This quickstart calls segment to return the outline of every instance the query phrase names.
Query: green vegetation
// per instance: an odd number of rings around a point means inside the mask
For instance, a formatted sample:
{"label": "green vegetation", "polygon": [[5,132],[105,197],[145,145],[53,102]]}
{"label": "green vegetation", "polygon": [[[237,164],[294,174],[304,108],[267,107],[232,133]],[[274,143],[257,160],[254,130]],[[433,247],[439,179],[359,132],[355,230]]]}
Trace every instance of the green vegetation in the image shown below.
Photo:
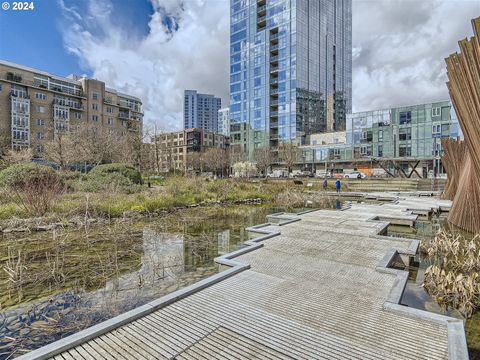
{"label": "green vegetation", "polygon": [[[180,176],[155,177],[143,180],[139,172],[135,168],[119,164],[99,165],[86,175],[70,171],[56,171],[51,168],[30,163],[24,163],[11,166],[0,172],[0,182],[3,178],[3,186],[0,190],[0,221],[37,216],[49,217],[50,222],[66,222],[74,217],[89,218],[103,218],[107,219],[138,215],[149,216],[171,211],[177,208],[186,207],[198,204],[203,205],[238,203],[253,200],[274,205],[304,207],[307,201],[311,206],[326,201],[319,191],[311,194],[311,190],[320,190],[322,182],[315,182],[314,186],[306,187],[308,180],[296,186],[292,180],[279,180],[213,179],[201,177],[188,178]],[[48,200],[43,208],[39,209],[28,206],[17,196],[18,190],[10,185],[18,181],[26,182],[29,178],[37,185],[28,187],[30,198],[43,198],[42,192],[49,193]],[[37,187],[40,181],[39,173],[56,180],[45,182],[54,186],[47,190],[44,186]],[[333,187],[333,182],[329,183],[329,188]]]}
{"label": "green vegetation", "polygon": [[[4,196],[11,201],[7,205],[12,210],[13,205],[19,207],[29,214],[39,216],[43,215],[49,211],[54,201],[63,194],[66,188],[63,180],[56,171],[49,167],[43,166],[33,163],[20,163],[8,167],[0,172],[0,185],[3,189]],[[0,209],[0,214],[5,214],[5,209]]]}

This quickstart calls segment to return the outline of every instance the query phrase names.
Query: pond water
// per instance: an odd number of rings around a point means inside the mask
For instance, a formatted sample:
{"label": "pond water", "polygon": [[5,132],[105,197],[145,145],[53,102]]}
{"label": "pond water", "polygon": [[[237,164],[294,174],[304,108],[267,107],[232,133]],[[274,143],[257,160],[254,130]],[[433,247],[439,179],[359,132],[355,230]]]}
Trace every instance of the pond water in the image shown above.
{"label": "pond water", "polygon": [[[161,219],[86,229],[27,234],[15,234],[0,236],[0,258],[3,269],[0,273],[0,359],[9,359],[74,333],[217,273],[220,267],[214,262],[214,258],[242,247],[248,236],[246,227],[265,222],[268,214],[283,211],[297,212],[305,209],[290,209],[259,206],[226,207],[189,209]],[[340,205],[334,202],[326,205],[334,208]]]}
{"label": "pond water", "polygon": [[[246,227],[265,222],[268,214],[283,211],[297,212],[305,209],[292,209],[261,206],[238,206],[234,207],[198,208],[184,211],[162,218],[102,227],[29,234],[13,234],[0,236],[0,340],[0,359],[9,359],[74,333],[217,273],[220,269],[214,261],[215,257],[239,249],[249,237]],[[430,262],[418,256],[409,268],[410,277],[402,304],[440,313],[445,313],[422,288],[423,274]],[[407,227],[389,227],[390,235],[424,238],[431,238],[446,222],[446,217],[442,216],[418,221],[414,230]],[[480,312],[467,322],[466,328],[471,354],[480,354]],[[345,199],[325,203],[324,207],[339,209],[344,205]],[[460,316],[453,312],[451,316]]]}
{"label": "pond water", "polygon": [[[419,309],[463,319],[462,315],[456,310],[443,309],[425,290],[423,286],[425,271],[429,266],[434,264],[435,261],[428,258],[422,254],[417,254],[413,259],[406,269],[409,273],[409,278],[401,301],[402,305],[413,307]],[[433,216],[429,218],[425,218],[420,217],[416,223],[414,228],[403,226],[396,226],[392,225],[388,227],[388,235],[415,238],[421,240],[426,240],[433,239],[436,233],[443,229],[456,233],[460,233],[467,239],[474,236],[450,225],[447,220],[448,213],[441,213],[437,216]],[[471,318],[466,320],[465,327],[469,349],[471,359],[480,359],[480,313],[478,310]]]}

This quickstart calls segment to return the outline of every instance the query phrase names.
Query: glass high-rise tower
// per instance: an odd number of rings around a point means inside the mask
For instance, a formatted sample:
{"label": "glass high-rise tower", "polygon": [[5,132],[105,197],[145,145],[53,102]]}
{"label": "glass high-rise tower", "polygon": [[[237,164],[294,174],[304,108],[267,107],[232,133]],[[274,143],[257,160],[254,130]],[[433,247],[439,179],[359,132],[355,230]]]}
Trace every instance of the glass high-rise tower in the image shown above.
{"label": "glass high-rise tower", "polygon": [[312,133],[345,130],[346,114],[351,112],[352,90],[352,0],[231,0],[230,64],[230,109],[232,146],[252,153],[254,148],[267,146],[276,147],[282,142],[293,142],[299,145],[306,143],[306,136]]}

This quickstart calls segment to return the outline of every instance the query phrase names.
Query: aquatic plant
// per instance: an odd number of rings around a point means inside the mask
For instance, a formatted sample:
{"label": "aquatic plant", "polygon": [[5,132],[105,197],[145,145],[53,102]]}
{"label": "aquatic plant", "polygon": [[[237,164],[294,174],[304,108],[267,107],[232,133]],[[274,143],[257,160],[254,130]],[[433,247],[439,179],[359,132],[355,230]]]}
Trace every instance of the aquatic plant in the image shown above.
{"label": "aquatic plant", "polygon": [[473,271],[480,271],[480,234],[478,234],[469,240],[459,233],[455,233],[444,230],[442,230],[436,234],[435,238],[427,242],[422,242],[419,250],[428,255],[429,259],[440,259],[442,262],[442,267],[449,270],[466,273]]}
{"label": "aquatic plant", "polygon": [[456,273],[452,271],[446,271],[435,265],[431,265],[426,269],[424,282],[423,286],[430,295],[436,298],[436,301],[445,309],[457,309],[461,314],[467,318],[471,317],[475,310],[480,308],[480,275],[476,271],[469,274]]}

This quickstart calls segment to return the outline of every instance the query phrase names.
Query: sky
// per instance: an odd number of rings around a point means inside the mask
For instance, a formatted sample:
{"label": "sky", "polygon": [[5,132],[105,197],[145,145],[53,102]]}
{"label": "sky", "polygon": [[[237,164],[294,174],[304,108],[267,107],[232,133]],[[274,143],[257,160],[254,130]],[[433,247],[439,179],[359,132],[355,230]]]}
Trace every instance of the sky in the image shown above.
{"label": "sky", "polygon": [[[166,130],[180,129],[182,125],[183,90],[192,89],[220,96],[224,105],[228,105],[229,89],[229,0],[33,0],[35,9],[26,11],[0,10],[0,59],[14,62],[64,76],[72,73],[96,78],[106,82],[109,87],[140,97],[143,101],[146,125]],[[369,110],[448,99],[444,58],[458,49],[458,39],[472,36],[471,19],[480,15],[480,0],[353,0],[353,111]]]}

